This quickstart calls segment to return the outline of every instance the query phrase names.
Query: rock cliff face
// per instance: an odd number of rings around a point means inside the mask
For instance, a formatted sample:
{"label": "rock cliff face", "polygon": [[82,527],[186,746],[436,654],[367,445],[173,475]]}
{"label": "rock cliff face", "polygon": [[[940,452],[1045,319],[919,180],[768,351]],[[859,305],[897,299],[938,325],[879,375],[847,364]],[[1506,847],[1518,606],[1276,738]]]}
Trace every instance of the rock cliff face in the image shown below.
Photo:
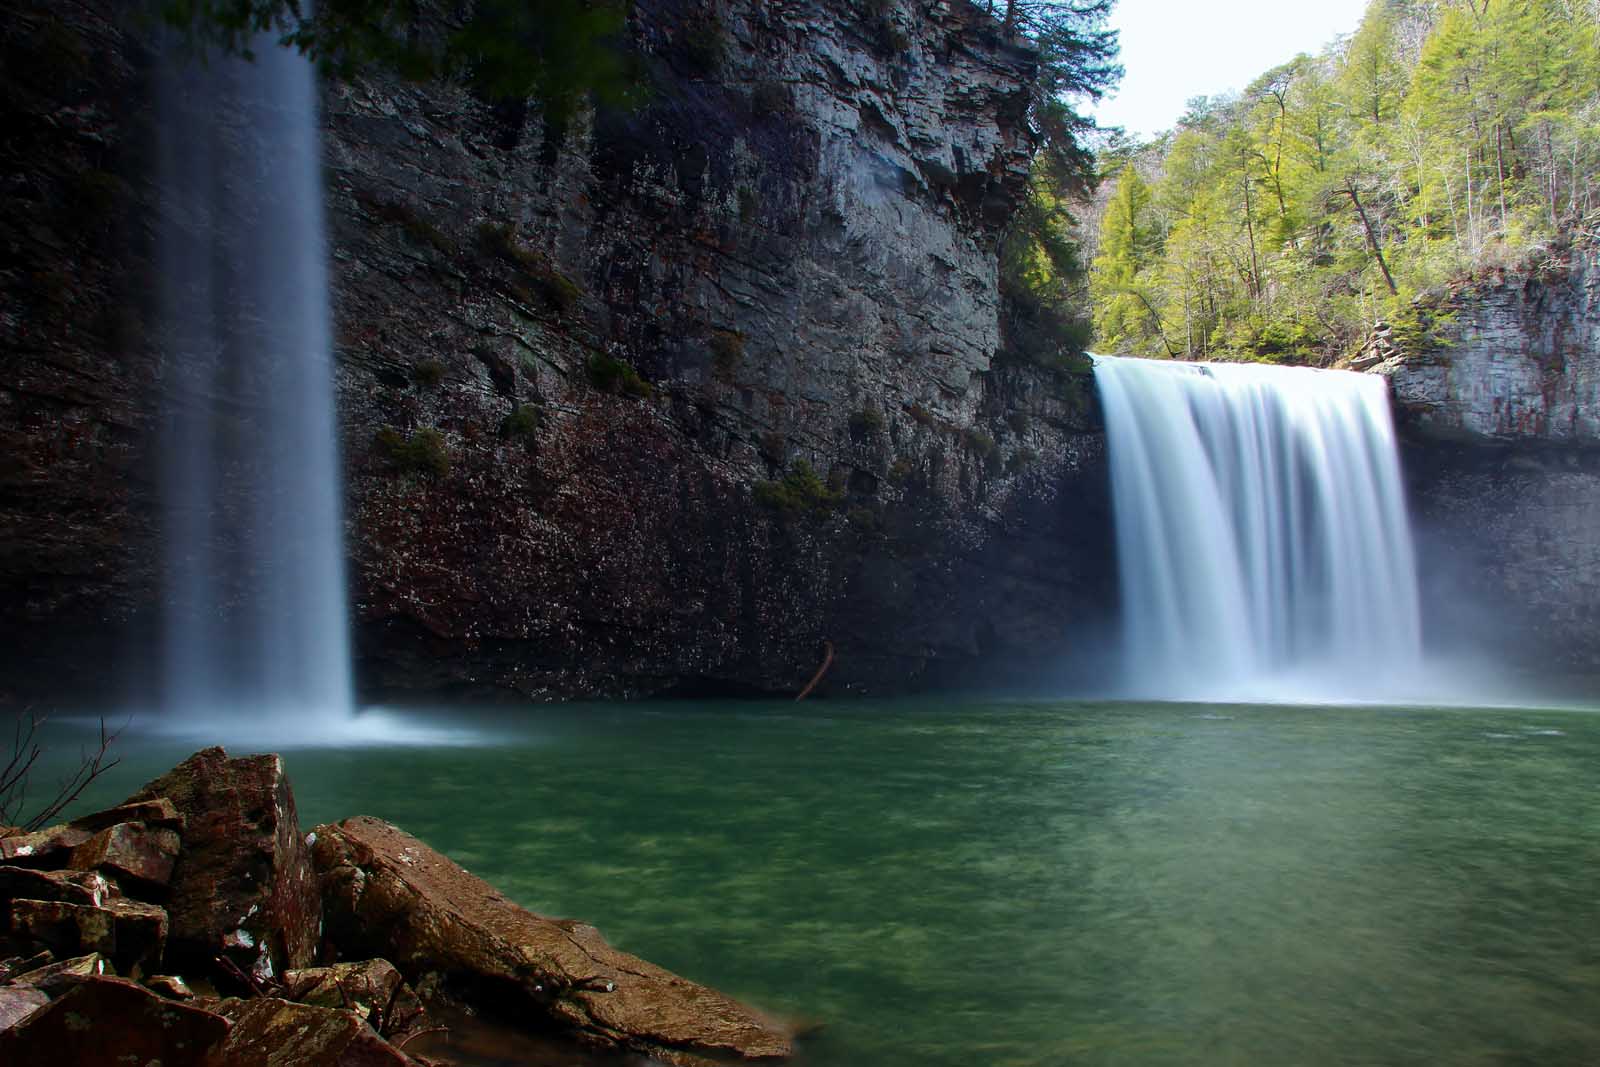
{"label": "rock cliff face", "polygon": [[[641,109],[584,115],[562,130],[451,87],[366,79],[327,86],[326,154],[358,671],[368,691],[494,692],[546,697],[798,690],[832,642],[834,690],[885,691],[1043,666],[1115,598],[1102,454],[1087,376],[1002,365],[995,248],[1026,181],[1025,81],[1033,63],[973,4],[798,2],[640,0],[631,27],[652,91]],[[27,133],[7,165],[5,351],[0,378],[3,623],[17,677],[52,681],[87,648],[118,646],[129,663],[147,662],[159,615],[158,514],[151,462],[165,369],[140,312],[148,261],[149,49],[132,26],[27,2],[1,16],[9,114]],[[73,61],[73,77],[28,81],[20,64],[50,42]]]}
{"label": "rock cliff face", "polygon": [[1374,368],[1388,376],[1393,386],[1416,516],[1429,631],[1444,647],[1489,647],[1505,664],[1590,692],[1600,687],[1600,377],[1600,249],[1582,240],[1537,270],[1504,273],[1450,294],[1440,347],[1420,356],[1390,353]]}

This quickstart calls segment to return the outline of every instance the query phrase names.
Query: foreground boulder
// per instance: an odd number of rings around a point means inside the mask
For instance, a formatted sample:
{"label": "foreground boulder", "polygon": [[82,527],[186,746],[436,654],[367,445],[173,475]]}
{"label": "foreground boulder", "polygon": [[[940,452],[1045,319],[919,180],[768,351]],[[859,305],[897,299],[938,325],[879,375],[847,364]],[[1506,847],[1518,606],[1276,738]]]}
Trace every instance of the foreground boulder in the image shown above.
{"label": "foreground boulder", "polygon": [[664,1063],[691,1067],[734,1060],[777,1060],[793,1054],[791,1038],[783,1029],[728,997],[611,947],[592,926],[532,915],[415,838],[380,820],[363,817],[317,828],[312,834],[314,862],[322,885],[328,937],[344,955],[380,956],[393,962],[412,984],[493,1005],[528,1022],[538,1017],[589,1044],[640,1052]]}
{"label": "foreground boulder", "polygon": [[163,1067],[209,1067],[220,1062],[208,1059],[211,1049],[229,1035],[230,1022],[219,1015],[166,1000],[134,983],[115,978],[89,977],[76,984],[9,1030],[0,1032],[0,1063],[10,1067],[62,1067],[66,1065],[126,1064],[141,1067],[157,1062]]}
{"label": "foreground boulder", "polygon": [[428,1026],[426,1013],[420,1000],[397,969],[386,960],[374,959],[288,972],[284,980],[284,995],[290,1000],[319,1007],[340,1008],[353,1012],[390,1040],[402,1041]]}
{"label": "foreground boulder", "polygon": [[219,1067],[413,1067],[416,1062],[383,1040],[366,1022],[350,1011],[301,1004],[277,998],[264,998],[248,1000],[227,1000],[217,1007],[217,1012],[231,1021],[233,1025],[207,1064]]}
{"label": "foreground boulder", "polygon": [[294,802],[281,759],[273,754],[230,759],[221,747],[200,751],[129,798],[124,805],[155,804],[165,798],[182,822],[182,848],[171,871],[167,960],[187,973],[212,973],[214,958],[225,955],[254,980],[263,981],[314,962],[321,918],[320,901],[305,844],[299,832]]}
{"label": "foreground boulder", "polygon": [[0,987],[0,1033],[11,1029],[28,1018],[39,1009],[50,1003],[48,995],[36,989],[22,985]]}

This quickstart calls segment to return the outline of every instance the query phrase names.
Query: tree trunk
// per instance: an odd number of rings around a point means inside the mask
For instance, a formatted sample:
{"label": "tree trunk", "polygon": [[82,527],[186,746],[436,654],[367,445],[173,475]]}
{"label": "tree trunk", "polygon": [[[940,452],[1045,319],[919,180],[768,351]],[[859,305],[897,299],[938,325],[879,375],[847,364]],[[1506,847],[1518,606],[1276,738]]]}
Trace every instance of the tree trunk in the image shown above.
{"label": "tree trunk", "polygon": [[1347,183],[1344,190],[1351,200],[1363,225],[1370,246],[1391,294],[1398,297],[1398,290],[1383,254],[1375,232],[1361,203],[1353,183]]}
{"label": "tree trunk", "polygon": [[1497,122],[1495,129],[1497,180],[1499,191],[1501,226],[1502,235],[1507,231],[1507,208],[1505,194],[1505,176],[1503,152],[1503,124]]}
{"label": "tree trunk", "polygon": [[1251,265],[1250,288],[1253,299],[1259,303],[1262,297],[1262,284],[1253,226],[1253,217],[1250,193],[1250,179],[1246,163],[1242,178],[1245,206],[1245,216],[1250,249]]}

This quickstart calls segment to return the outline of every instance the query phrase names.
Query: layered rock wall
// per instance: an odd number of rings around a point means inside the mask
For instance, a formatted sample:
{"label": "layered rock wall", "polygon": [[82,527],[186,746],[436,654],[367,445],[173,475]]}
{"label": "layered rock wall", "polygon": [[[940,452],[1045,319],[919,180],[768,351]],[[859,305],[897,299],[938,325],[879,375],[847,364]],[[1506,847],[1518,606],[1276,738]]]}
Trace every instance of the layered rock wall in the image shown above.
{"label": "layered rock wall", "polygon": [[[798,690],[833,643],[835,690],[882,691],[1042,668],[1115,597],[1102,459],[1088,375],[1002,365],[995,249],[1027,179],[1026,83],[1034,58],[966,0],[862,6],[839,0],[767,3],[638,2],[631,26],[650,92],[642,108],[584,114],[557,131],[535,111],[491,106],[458,88],[371,78],[328,85],[324,102],[338,369],[359,674],[368,691],[492,692],[544,696]],[[0,20],[18,57],[49,35],[80,50],[82,78],[43,93],[13,78],[7,102],[36,139],[9,161],[11,181],[49,210],[8,207],[6,239],[35,270],[0,275],[25,310],[7,315],[0,420],[13,460],[5,477],[4,633],[23,645],[13,678],[60,676],[85,647],[120,647],[125,664],[153,663],[160,603],[159,528],[152,459],[166,365],[141,304],[149,260],[150,51],[137,24],[25,3]],[[101,231],[73,234],[72,161],[88,158],[105,176],[115,218]]]}
{"label": "layered rock wall", "polygon": [[1453,291],[1442,305],[1441,344],[1422,354],[1391,353],[1375,367],[1392,381],[1415,514],[1429,632],[1443,651],[1485,650],[1494,660],[1567,691],[1600,692],[1600,252],[1592,240],[1581,240],[1533,269],[1505,272]]}

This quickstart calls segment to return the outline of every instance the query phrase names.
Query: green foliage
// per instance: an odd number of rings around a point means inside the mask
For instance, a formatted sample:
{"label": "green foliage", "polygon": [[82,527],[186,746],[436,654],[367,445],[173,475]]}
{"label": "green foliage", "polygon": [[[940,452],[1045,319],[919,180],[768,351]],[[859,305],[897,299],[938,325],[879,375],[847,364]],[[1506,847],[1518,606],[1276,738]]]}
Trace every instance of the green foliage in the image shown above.
{"label": "green foliage", "polygon": [[706,76],[712,76],[719,72],[726,59],[730,44],[728,35],[719,18],[713,13],[708,12],[689,20],[682,29],[681,46],[683,53],[697,72]]}
{"label": "green foliage", "polygon": [[1013,476],[1017,475],[1036,465],[1040,458],[1038,451],[1028,447],[1023,447],[1015,452],[1006,462],[1005,468],[1007,473]]}
{"label": "green foliage", "polygon": [[420,386],[424,388],[435,388],[442,382],[446,372],[446,367],[442,362],[436,359],[429,358],[418,362],[413,368],[412,373],[413,380]]}
{"label": "green foliage", "polygon": [[442,77],[461,79],[490,100],[536,99],[550,116],[560,120],[587,98],[615,105],[631,101],[637,79],[622,46],[627,6],[622,0],[475,0],[466,21],[448,35],[418,33],[423,7],[419,0],[322,0],[314,6],[298,0],[159,0],[161,21],[185,34],[194,45],[248,56],[257,34],[268,34],[308,55],[337,74],[348,75],[368,66],[382,67],[414,80]]}
{"label": "green foliage", "polygon": [[540,424],[540,417],[537,408],[529,405],[519,404],[501,420],[499,431],[502,437],[514,440],[530,440],[535,436]]}
{"label": "green foliage", "polygon": [[379,221],[399,226],[413,242],[421,246],[431,248],[448,257],[453,257],[457,251],[455,243],[434,225],[423,218],[409,205],[399,201],[385,199],[365,191],[359,191],[355,194],[357,200]]}
{"label": "green foliage", "polygon": [[[1302,56],[1263,74],[1240,97],[1196,101],[1175,131],[1150,145],[1115,157],[1122,174],[1101,220],[1093,275],[1096,345],[1105,350],[1209,358],[1324,362],[1350,351],[1378,319],[1405,333],[1415,296],[1487,269],[1524,262],[1559,243],[1600,201],[1600,7],[1555,0],[1495,2],[1383,0],[1371,4],[1356,34],[1317,57]],[[1416,343],[1437,344],[1437,326],[1418,325]]]}
{"label": "green foliage", "polygon": [[1037,138],[1042,144],[1046,163],[1067,183],[1080,189],[1093,185],[1094,160],[1083,144],[1082,135],[1095,127],[1069,101],[1098,101],[1120,78],[1123,70],[1116,62],[1118,50],[1117,33],[1106,26],[1114,0],[1006,0],[1003,9],[1003,28],[1027,38],[1038,51],[1039,63],[1030,92],[1029,121]]}
{"label": "green foliage", "polygon": [[870,505],[862,504],[851,507],[846,515],[847,520],[852,528],[862,535],[871,536],[881,533],[883,526],[883,517],[880,509]]}
{"label": "green foliage", "polygon": [[757,503],[786,516],[813,515],[824,515],[836,508],[843,498],[843,490],[827,485],[806,460],[795,460],[781,480],[757,482],[754,488],[754,496]]}
{"label": "green foliage", "polygon": [[1083,351],[1089,335],[1089,324],[1082,319],[1084,273],[1075,234],[1076,222],[1067,207],[1079,184],[1077,176],[1063,174],[1052,155],[1036,157],[1027,196],[1011,223],[1000,250],[1000,287],[1005,305],[1005,347],[1000,360],[1049,367]]}
{"label": "green foliage", "polygon": [[445,440],[441,432],[431,427],[418,429],[408,437],[393,427],[383,427],[375,436],[376,450],[399,472],[420,474],[434,478],[443,478],[450,472],[450,460]]}
{"label": "green foliage", "polygon": [[605,353],[595,353],[587,362],[586,369],[591,384],[600,391],[635,398],[645,398],[650,396],[653,390],[649,383],[643,380],[632,366],[625,361]]}
{"label": "green foliage", "polygon": [[722,381],[733,381],[744,357],[744,340],[742,334],[728,330],[717,330],[712,333],[709,343],[712,359],[712,368],[713,376]]}
{"label": "green foliage", "polygon": [[759,453],[770,463],[775,466],[781,465],[787,457],[788,443],[784,435],[776,431],[768,431],[761,435],[759,442]]}
{"label": "green foliage", "polygon": [[774,80],[763,80],[755,85],[751,92],[751,108],[753,116],[760,117],[789,114],[794,109],[794,99],[788,87],[782,82]]}
{"label": "green foliage", "polygon": [[860,442],[870,441],[883,431],[886,425],[882,412],[876,407],[869,404],[851,413],[849,420],[849,430],[851,437]]}
{"label": "green foliage", "polygon": [[1140,276],[1156,259],[1159,240],[1151,220],[1151,193],[1132,163],[1124,166],[1101,220],[1099,246],[1091,274],[1094,336],[1100,351],[1140,355],[1152,351],[1163,338],[1160,316]]}
{"label": "green foliage", "polygon": [[756,222],[759,216],[760,203],[758,194],[750,187],[741,185],[737,191],[738,211],[741,224],[748,226]]}
{"label": "green foliage", "polygon": [[987,459],[996,453],[998,446],[993,437],[975,428],[967,428],[963,433],[963,442],[969,449],[982,459]]}
{"label": "green foliage", "polygon": [[584,292],[577,283],[553,266],[543,254],[523,246],[518,240],[514,227],[507,224],[484,221],[476,229],[477,248],[483,255],[516,268],[517,276],[511,291],[526,304],[542,304],[559,315],[568,316],[578,309]]}

